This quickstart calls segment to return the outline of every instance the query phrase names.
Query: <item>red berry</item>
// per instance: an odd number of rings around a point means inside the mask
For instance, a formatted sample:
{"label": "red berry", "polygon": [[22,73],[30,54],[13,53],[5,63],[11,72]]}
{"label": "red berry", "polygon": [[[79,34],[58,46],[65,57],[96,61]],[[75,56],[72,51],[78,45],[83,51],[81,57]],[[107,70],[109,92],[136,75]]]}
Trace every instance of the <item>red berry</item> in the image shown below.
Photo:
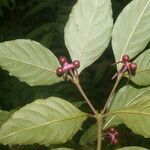
{"label": "red berry", "polygon": [[63,67],[59,67],[59,69],[58,67],[56,71],[58,76],[61,77],[64,73]]}
{"label": "red berry", "polygon": [[135,63],[130,63],[129,66],[132,72],[135,72],[137,69],[137,64]]}
{"label": "red berry", "polygon": [[115,137],[118,137],[119,135],[118,131],[115,131],[114,135],[115,133]]}
{"label": "red berry", "polygon": [[72,62],[73,65],[77,70],[80,66],[80,61],[76,60]]}
{"label": "red berry", "polygon": [[111,141],[111,144],[115,144],[114,145],[118,144],[118,139],[115,139]]}
{"label": "red berry", "polygon": [[125,62],[129,62],[130,59],[128,55],[123,55],[122,57],[122,61]]}
{"label": "red berry", "polygon": [[116,131],[116,129],[114,128],[110,128],[108,132],[113,133],[117,132]]}
{"label": "red berry", "polygon": [[63,66],[67,61],[66,57],[62,56],[60,56],[59,59],[60,64]]}

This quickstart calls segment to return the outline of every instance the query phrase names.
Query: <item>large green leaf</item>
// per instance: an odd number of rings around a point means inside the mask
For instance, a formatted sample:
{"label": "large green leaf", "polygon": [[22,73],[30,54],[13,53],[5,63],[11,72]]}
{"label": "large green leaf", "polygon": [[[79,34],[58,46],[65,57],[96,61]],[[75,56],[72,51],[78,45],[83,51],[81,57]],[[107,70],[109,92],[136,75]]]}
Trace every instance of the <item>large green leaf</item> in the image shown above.
{"label": "large green leaf", "polygon": [[8,70],[10,75],[16,76],[18,78],[22,81],[32,86],[37,85],[48,85],[56,83],[61,81],[61,79],[57,77],[56,72],[56,70],[59,65],[57,58],[56,58],[52,52],[51,52],[46,48],[40,44],[34,41],[19,39],[21,40],[16,40],[0,43],[0,65],[3,69]]}
{"label": "large green leaf", "polygon": [[[128,85],[124,87],[119,90],[116,94],[113,99],[112,105],[111,105],[109,110],[107,111],[110,112],[120,109],[121,108],[122,108],[130,106],[130,104],[134,102],[140,100],[138,99],[146,95],[150,95],[150,89],[149,87],[145,88],[140,88],[142,89],[135,88],[129,85]],[[104,125],[104,129],[106,129],[112,126],[116,126],[120,124],[121,123],[123,122],[119,119],[118,119],[116,115],[112,115],[114,116],[110,116],[106,117],[105,123]]]}
{"label": "large green leaf", "polygon": [[150,95],[148,96],[142,97],[138,99],[138,102],[133,102],[130,106],[122,108],[122,109],[117,110],[113,112],[111,112],[123,120],[124,124],[134,132],[137,134],[143,135],[146,138],[150,138]]}
{"label": "large green leaf", "polygon": [[133,0],[130,4],[126,6],[118,18],[114,26],[112,40],[113,49],[116,60],[117,61],[121,60],[121,58],[124,54],[128,54],[130,57],[134,57],[135,56],[144,49],[150,40],[150,0]]}
{"label": "large green leaf", "polygon": [[118,149],[116,150],[148,150],[148,149],[141,147],[133,146],[129,146],[131,147],[126,147]]}
{"label": "large green leaf", "polygon": [[80,145],[86,145],[90,143],[92,143],[92,142],[97,140],[97,124],[92,125],[87,131],[84,132],[84,133],[81,137],[80,141]]}
{"label": "large green leaf", "polygon": [[0,110],[0,127],[8,120],[11,115],[11,113],[7,111],[4,111]]}
{"label": "large green leaf", "polygon": [[146,51],[139,56],[134,62],[137,63],[138,67],[137,68],[136,74],[133,76],[131,76],[131,80],[135,83],[139,85],[150,85],[150,50],[148,50]]}
{"label": "large green leaf", "polygon": [[91,64],[97,59],[99,58],[106,48],[107,47],[110,40],[112,29],[113,23],[112,16],[111,1],[109,0],[78,0],[78,1],[74,7],[70,15],[70,17],[65,29],[65,42],[69,52],[72,59],[73,60],[78,59],[76,60],[80,60],[81,66],[79,69],[79,73],[80,72],[85,68]]}
{"label": "large green leaf", "polygon": [[87,117],[87,114],[82,112],[68,102],[62,99],[54,97],[49,97],[51,98],[38,100],[32,103],[27,105],[19,110],[20,111],[15,112],[9,120],[1,127],[0,134],[0,143],[5,144],[32,144],[36,143],[44,145],[55,144],[64,143],[72,138],[75,133],[80,129],[83,122]]}

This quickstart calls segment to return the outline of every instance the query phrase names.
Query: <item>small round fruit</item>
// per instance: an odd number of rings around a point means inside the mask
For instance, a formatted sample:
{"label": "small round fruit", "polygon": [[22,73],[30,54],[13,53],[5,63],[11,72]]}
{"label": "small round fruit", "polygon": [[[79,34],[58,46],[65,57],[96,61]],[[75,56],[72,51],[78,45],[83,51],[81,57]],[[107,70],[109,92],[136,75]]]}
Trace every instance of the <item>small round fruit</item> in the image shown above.
{"label": "small round fruit", "polygon": [[129,68],[130,66],[131,71],[134,72],[137,70],[137,64],[135,63],[130,63]]}
{"label": "small round fruit", "polygon": [[73,65],[77,70],[80,66],[80,61],[76,60],[72,62]]}
{"label": "small round fruit", "polygon": [[59,69],[58,67],[56,71],[57,75],[57,76],[61,77],[64,73],[63,67],[59,67]]}
{"label": "small round fruit", "polygon": [[123,55],[122,57],[122,61],[125,62],[129,62],[130,59],[128,55]]}
{"label": "small round fruit", "polygon": [[111,144],[115,145],[118,144],[118,139],[115,139],[111,141]]}
{"label": "small round fruit", "polygon": [[113,133],[117,132],[116,131],[116,129],[114,128],[110,128],[108,131],[108,132]]}
{"label": "small round fruit", "polygon": [[119,135],[118,131],[115,131],[114,135],[115,133],[115,137],[118,137]]}
{"label": "small round fruit", "polygon": [[60,56],[59,59],[60,64],[63,66],[67,61],[66,57],[62,56]]}

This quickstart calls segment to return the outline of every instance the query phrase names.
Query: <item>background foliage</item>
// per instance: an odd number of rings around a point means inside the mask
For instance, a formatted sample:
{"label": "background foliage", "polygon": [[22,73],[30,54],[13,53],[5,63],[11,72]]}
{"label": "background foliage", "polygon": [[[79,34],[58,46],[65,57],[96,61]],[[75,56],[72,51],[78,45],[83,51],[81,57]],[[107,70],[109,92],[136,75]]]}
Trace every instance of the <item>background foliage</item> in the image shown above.
{"label": "background foliage", "polygon": [[[26,39],[32,39],[37,41],[44,45],[53,51],[56,56],[64,55],[69,56],[64,43],[64,28],[73,5],[75,4],[76,0],[10,0],[0,0],[0,42],[6,41],[8,40],[21,38]],[[0,108],[3,110],[12,110],[17,109],[22,106],[38,98],[46,98],[50,96],[55,96],[59,97],[64,98],[83,110],[88,111],[84,103],[79,102],[82,98],[76,89],[69,83],[60,83],[56,85],[39,87],[31,87],[25,84],[20,82],[14,77],[10,77],[7,72],[0,69]],[[83,87],[95,106],[103,105],[105,100],[109,93],[114,81],[110,80],[115,71],[115,68],[111,68],[110,65],[114,60],[111,46],[109,46],[107,50],[100,59],[96,61],[93,65],[89,67],[81,73],[81,83]],[[150,140],[133,134],[130,130],[125,127],[121,125],[117,128],[121,131],[121,139],[118,147],[128,146],[132,145],[136,145],[145,147],[150,148]],[[117,17],[122,10],[131,0],[112,0],[113,14],[114,21]],[[52,147],[48,148],[43,146],[34,145],[32,146],[18,146],[14,149],[25,150],[35,149],[43,150],[52,149]],[[82,130],[73,140],[65,144],[68,148],[71,144],[75,145],[75,149],[85,149],[85,147],[79,146],[79,137],[82,133]],[[88,121],[87,125],[82,128],[85,130],[94,122]],[[93,149],[95,144],[92,143],[87,146],[86,149]],[[109,150],[114,148],[107,142],[109,141],[105,141],[108,145],[105,149]],[[5,146],[1,146],[0,149],[9,149]],[[125,83],[123,82],[121,86]]]}

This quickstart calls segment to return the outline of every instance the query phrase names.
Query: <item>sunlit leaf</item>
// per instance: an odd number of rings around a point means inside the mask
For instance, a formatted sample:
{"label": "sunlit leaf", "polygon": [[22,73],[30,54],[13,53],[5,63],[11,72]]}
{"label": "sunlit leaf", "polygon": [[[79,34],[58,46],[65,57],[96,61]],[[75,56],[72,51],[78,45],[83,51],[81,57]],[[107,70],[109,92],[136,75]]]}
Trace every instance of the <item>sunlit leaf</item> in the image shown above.
{"label": "sunlit leaf", "polygon": [[[150,40],[150,0],[133,0],[131,3],[126,6],[118,18],[114,26],[112,40],[113,49],[116,60],[117,61],[121,60],[121,58],[124,54],[128,54],[132,59],[135,56],[144,49]],[[120,68],[119,65],[118,68]]]}
{"label": "sunlit leaf", "polygon": [[87,117],[87,114],[82,112],[78,109],[68,102],[62,99],[54,97],[49,97],[51,98],[41,100],[37,100],[34,102],[25,106],[13,114],[11,118],[1,127],[0,134],[0,143],[5,144],[32,144],[36,143],[44,145],[55,144],[64,143],[72,138],[75,133],[80,129],[83,122]]}
{"label": "sunlit leaf", "polygon": [[116,150],[148,150],[148,149],[141,147],[133,146],[129,146],[131,147],[126,147],[118,149]]}
{"label": "sunlit leaf", "polygon": [[3,69],[8,70],[10,75],[16,76],[21,81],[25,82],[30,85],[32,86],[39,85],[50,85],[61,81],[61,79],[57,77],[56,72],[56,70],[59,65],[57,58],[55,57],[53,53],[48,50],[48,49],[37,42],[29,40],[25,40],[21,39],[23,40],[16,40],[0,43],[0,65]]}
{"label": "sunlit leaf", "polygon": [[150,126],[149,128],[150,122],[150,95],[148,96],[142,97],[137,100],[137,102],[133,102],[131,105],[115,111],[113,112],[111,112],[123,120],[123,123],[134,132],[137,134],[143,135],[146,138],[150,138]]}
{"label": "sunlit leaf", "polygon": [[[111,105],[109,110],[107,111],[109,112],[113,112],[111,111],[117,110],[121,108],[127,107],[132,103],[137,101],[142,97],[146,95],[150,95],[150,89],[149,87],[145,88],[140,88],[142,89],[135,88],[129,85],[128,85],[124,87],[119,90],[116,94],[113,99],[112,105]],[[112,126],[116,126],[120,124],[121,123],[123,122],[121,120],[116,117],[118,116],[113,115],[112,116],[106,117],[105,123],[104,125],[104,129],[108,128]]]}
{"label": "sunlit leaf", "polygon": [[111,1],[109,0],[78,0],[78,1],[74,7],[70,15],[70,17],[65,29],[65,42],[69,52],[72,59],[73,60],[78,59],[76,60],[80,60],[81,66],[79,69],[79,73],[80,72],[85,68],[90,65],[101,56],[104,51],[108,45],[110,40],[112,29],[113,23],[112,16]]}

